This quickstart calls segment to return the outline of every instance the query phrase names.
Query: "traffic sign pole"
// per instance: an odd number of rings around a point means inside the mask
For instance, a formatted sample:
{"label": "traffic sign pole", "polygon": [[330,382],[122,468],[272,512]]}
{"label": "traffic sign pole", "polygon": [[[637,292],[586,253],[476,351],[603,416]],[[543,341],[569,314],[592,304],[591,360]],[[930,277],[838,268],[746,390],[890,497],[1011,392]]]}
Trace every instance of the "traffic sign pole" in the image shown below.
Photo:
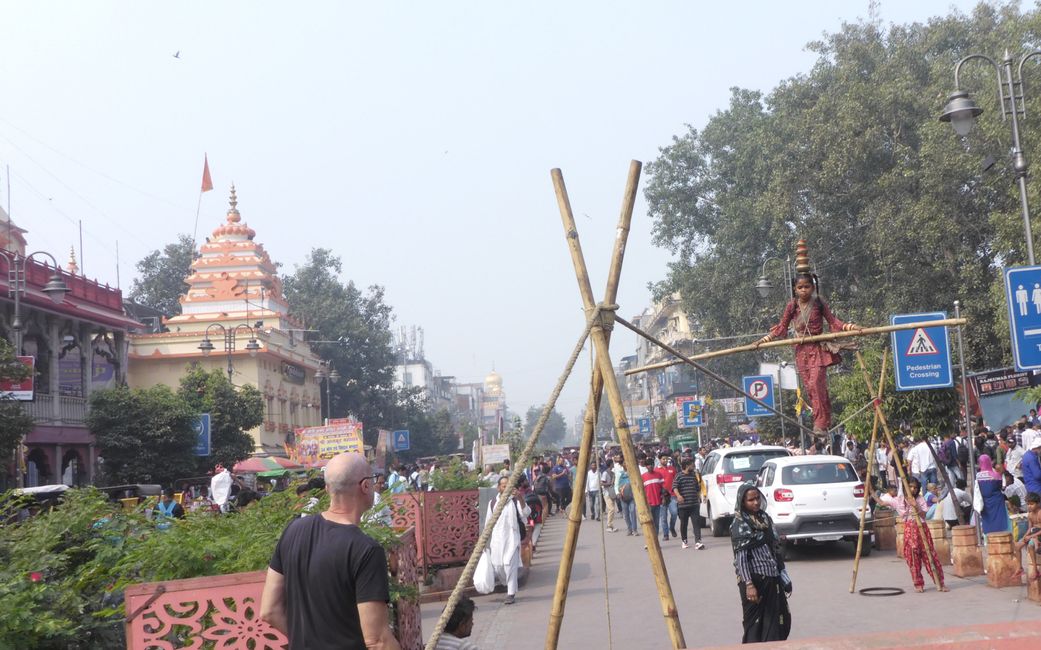
{"label": "traffic sign pole", "polygon": [[[963,346],[962,329],[959,324],[956,329],[961,377],[963,406],[966,430],[966,436],[963,444],[970,444],[973,439],[971,417],[971,413],[969,407],[967,369],[965,362]],[[972,488],[972,481],[976,474],[974,456],[970,448],[970,452],[968,456],[969,470],[967,478],[967,484]],[[956,318],[960,317],[960,301],[954,301],[955,314]],[[979,533],[979,527],[977,527],[977,537]]]}

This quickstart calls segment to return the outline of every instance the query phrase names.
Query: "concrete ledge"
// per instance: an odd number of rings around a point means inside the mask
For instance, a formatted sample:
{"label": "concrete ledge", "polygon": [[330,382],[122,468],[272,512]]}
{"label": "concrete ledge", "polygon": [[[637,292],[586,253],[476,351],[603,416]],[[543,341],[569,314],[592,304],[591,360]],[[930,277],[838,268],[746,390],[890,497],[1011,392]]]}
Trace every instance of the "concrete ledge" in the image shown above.
{"label": "concrete ledge", "polygon": [[[943,629],[909,630],[830,638],[822,638],[757,644],[755,648],[797,650],[894,650],[908,648],[954,650],[1022,650],[1026,648],[1041,648],[1041,625],[1038,620],[968,626]],[[707,650],[735,650],[748,647],[739,645],[715,646]]]}

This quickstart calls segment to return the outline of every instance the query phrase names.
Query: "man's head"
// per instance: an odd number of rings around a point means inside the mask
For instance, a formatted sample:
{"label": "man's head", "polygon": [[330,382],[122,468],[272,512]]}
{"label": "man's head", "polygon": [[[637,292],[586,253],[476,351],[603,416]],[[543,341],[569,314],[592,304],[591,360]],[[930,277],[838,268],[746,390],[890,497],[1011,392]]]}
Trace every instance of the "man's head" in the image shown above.
{"label": "man's head", "polygon": [[509,481],[508,477],[502,476],[504,477],[500,477],[497,483],[497,488],[499,495],[503,494],[507,486]]}
{"label": "man's head", "polygon": [[1029,492],[1026,497],[1026,501],[1028,512],[1035,513],[1041,508],[1041,495],[1035,492]]}
{"label": "man's head", "polygon": [[164,505],[168,504],[169,502],[173,500],[174,494],[173,490],[170,488],[166,488],[162,490],[161,496],[161,500]]}
{"label": "man's head", "polygon": [[375,491],[374,480],[374,473],[363,455],[356,452],[338,454],[332,458],[326,466],[325,475],[326,489],[332,500],[344,502],[357,502],[364,510],[372,506]]}
{"label": "man's head", "polygon": [[464,638],[469,637],[472,632],[473,624],[473,616],[476,606],[472,599],[464,595],[460,599],[455,608],[444,629],[448,633],[458,638]]}
{"label": "man's head", "polygon": [[684,474],[688,474],[692,472],[694,468],[694,464],[692,460],[688,459],[681,460],[681,470]]}
{"label": "man's head", "polygon": [[1033,450],[1035,454],[1041,454],[1041,436],[1039,436],[1034,438],[1031,444],[1031,450]]}

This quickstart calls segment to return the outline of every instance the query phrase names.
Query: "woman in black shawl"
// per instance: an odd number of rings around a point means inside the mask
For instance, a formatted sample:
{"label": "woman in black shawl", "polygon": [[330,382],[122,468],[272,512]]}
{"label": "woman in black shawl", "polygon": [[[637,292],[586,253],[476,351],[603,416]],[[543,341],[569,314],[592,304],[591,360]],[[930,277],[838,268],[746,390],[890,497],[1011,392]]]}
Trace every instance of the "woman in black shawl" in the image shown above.
{"label": "woman in black shawl", "polygon": [[791,592],[792,585],[787,573],[771,518],[762,508],[762,495],[754,485],[747,483],[739,486],[731,532],[731,537],[743,611],[743,643],[786,640],[790,632],[791,622],[787,599]]}

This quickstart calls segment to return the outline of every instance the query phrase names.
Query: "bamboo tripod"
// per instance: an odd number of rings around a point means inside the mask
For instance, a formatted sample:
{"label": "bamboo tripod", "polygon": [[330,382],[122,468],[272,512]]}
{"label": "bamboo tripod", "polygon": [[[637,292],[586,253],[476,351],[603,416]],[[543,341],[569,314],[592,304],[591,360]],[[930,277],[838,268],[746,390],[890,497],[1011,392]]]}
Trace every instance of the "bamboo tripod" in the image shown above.
{"label": "bamboo tripod", "polygon": [[[875,415],[875,425],[873,429],[871,445],[872,451],[876,440],[878,425],[881,425],[887,443],[895,454],[896,444],[881,406],[881,397],[883,393],[884,373],[886,358],[883,354],[883,380],[879,382],[878,392],[876,392],[862,354],[857,350],[856,358],[869,393],[878,395],[873,403]],[[917,528],[927,562],[933,564],[934,571],[929,571],[938,589],[945,590],[938,578],[939,574],[942,570],[937,555],[931,552],[926,543],[927,530],[924,522],[918,510],[917,499],[913,499],[908,506],[912,512],[914,523]],[[902,483],[904,492],[902,498],[906,499],[911,498],[911,490],[903,464],[899,462],[895,464]],[[851,594],[855,587],[862,541],[862,535],[858,544],[853,577],[850,589]],[[861,518],[861,534],[864,526],[864,513],[862,509]],[[865,508],[867,491],[865,489]]]}

